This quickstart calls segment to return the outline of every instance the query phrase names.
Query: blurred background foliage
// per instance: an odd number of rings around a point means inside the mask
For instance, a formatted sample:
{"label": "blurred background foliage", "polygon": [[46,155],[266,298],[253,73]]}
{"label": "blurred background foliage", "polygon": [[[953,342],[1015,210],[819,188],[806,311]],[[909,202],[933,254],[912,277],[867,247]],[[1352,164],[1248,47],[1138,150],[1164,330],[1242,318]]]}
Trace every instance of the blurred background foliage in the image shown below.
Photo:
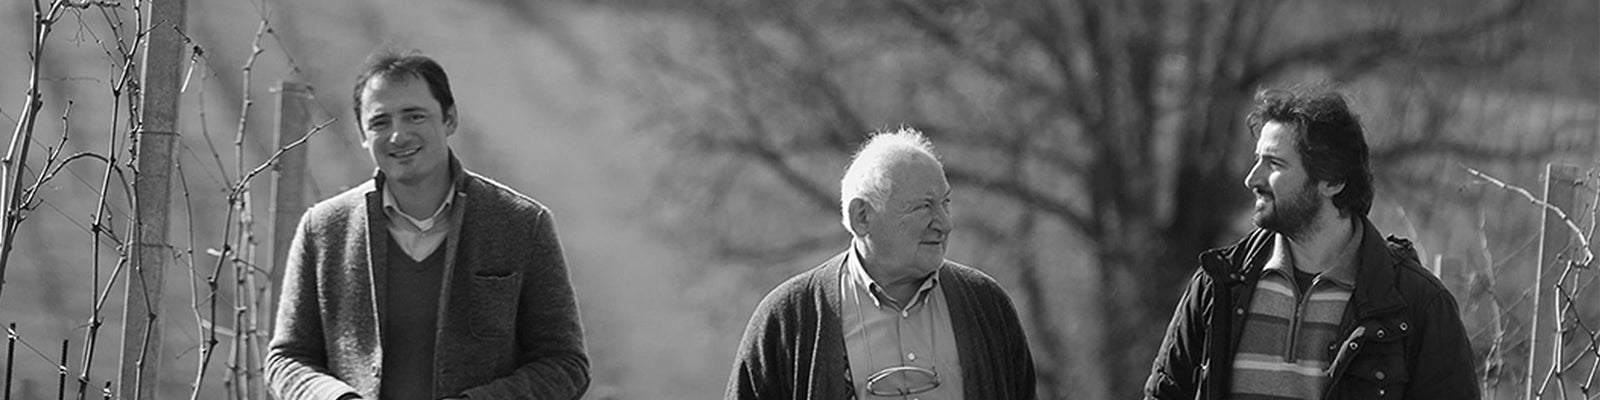
{"label": "blurred background foliage", "polygon": [[[1172,308],[1200,250],[1230,243],[1249,228],[1243,175],[1251,160],[1251,138],[1243,122],[1250,96],[1261,89],[1304,82],[1334,83],[1348,95],[1367,128],[1379,188],[1372,217],[1382,231],[1413,238],[1461,303],[1488,387],[1506,395],[1521,393],[1526,361],[1526,304],[1539,213],[1518,198],[1473,180],[1463,165],[1533,188],[1545,163],[1600,166],[1600,6],[1593,1],[1385,2],[940,0],[654,1],[275,2],[238,0],[190,3],[188,35],[203,52],[184,92],[181,160],[196,206],[174,213],[172,241],[196,240],[197,251],[220,232],[226,203],[216,196],[228,168],[214,162],[210,143],[231,141],[244,97],[257,98],[246,140],[249,165],[271,155],[271,88],[280,78],[306,81],[317,90],[315,120],[342,119],[309,142],[315,198],[327,197],[370,176],[372,167],[356,140],[348,91],[361,59],[376,47],[418,48],[438,58],[452,75],[463,122],[452,144],[468,166],[530,194],[554,208],[584,314],[595,375],[589,399],[698,399],[719,397],[745,320],[767,289],[848,246],[837,216],[837,184],[852,148],[873,131],[912,126],[931,135],[955,189],[956,230],[949,257],[992,273],[1010,291],[1031,337],[1043,398],[1126,398],[1136,396]],[[51,203],[26,222],[0,307],[0,322],[18,322],[23,336],[44,343],[81,336],[90,302],[85,231],[100,170],[86,167],[45,194]],[[74,149],[91,149],[111,127],[104,89],[111,64],[98,44],[109,30],[81,14],[59,28],[45,62],[46,116],[59,116],[72,99],[71,129],[41,117],[40,136],[67,135]],[[191,319],[169,318],[162,390],[187,394],[199,340]],[[0,118],[14,124],[28,71],[20,55],[0,66]],[[0,5],[1,45],[19,55],[28,47],[30,3]],[[48,394],[55,369],[26,361],[17,367],[21,393]],[[168,274],[167,314],[192,314],[188,274]],[[271,26],[250,83],[240,73],[262,20]],[[114,379],[115,358],[106,358],[90,371],[100,380]],[[265,218],[268,190],[254,191],[256,218]]]}

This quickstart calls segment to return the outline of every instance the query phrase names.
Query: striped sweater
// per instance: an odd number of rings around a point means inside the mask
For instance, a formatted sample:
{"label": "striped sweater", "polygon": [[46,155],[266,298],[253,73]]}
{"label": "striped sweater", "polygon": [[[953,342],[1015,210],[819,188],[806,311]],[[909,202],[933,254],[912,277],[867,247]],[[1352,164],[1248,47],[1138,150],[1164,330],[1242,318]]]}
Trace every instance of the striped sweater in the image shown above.
{"label": "striped sweater", "polygon": [[[1277,234],[1271,255],[1256,286],[1242,331],[1233,365],[1232,386],[1233,398],[1244,400],[1320,399],[1330,380],[1328,368],[1341,339],[1338,330],[1353,288],[1353,257],[1348,257],[1309,281],[1308,287],[1300,287],[1287,240]],[[1350,243],[1360,243],[1358,237]]]}

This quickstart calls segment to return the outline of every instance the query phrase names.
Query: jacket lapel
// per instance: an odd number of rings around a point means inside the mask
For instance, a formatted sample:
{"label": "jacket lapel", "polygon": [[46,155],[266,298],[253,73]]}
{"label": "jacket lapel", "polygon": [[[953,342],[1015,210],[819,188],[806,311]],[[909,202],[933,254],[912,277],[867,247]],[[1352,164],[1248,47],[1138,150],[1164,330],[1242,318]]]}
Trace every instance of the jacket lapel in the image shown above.
{"label": "jacket lapel", "polygon": [[[849,365],[842,327],[838,310],[842,305],[841,282],[845,257],[849,249],[825,262],[818,273],[813,276],[811,284],[814,290],[820,291],[821,296],[816,300],[822,302],[814,306],[818,310],[816,347],[812,349],[811,377],[812,385],[811,398],[846,398],[854,389],[851,385],[851,379]],[[816,374],[831,374],[839,375],[835,378]],[[796,355],[803,359],[807,355]]]}
{"label": "jacket lapel", "polygon": [[469,192],[469,188],[474,188],[474,177],[466,172],[452,152],[449,159],[452,181],[450,196],[454,196],[453,203],[449,212],[450,223],[445,242],[445,257],[443,269],[438,312],[436,319],[436,326],[439,331],[437,338],[446,338],[443,332],[448,320],[448,311],[453,289],[452,283],[459,273],[465,278],[474,271],[456,271],[463,226],[469,223],[467,210],[471,206]]}
{"label": "jacket lapel", "polygon": [[1346,314],[1358,320],[1402,310],[1408,305],[1395,287],[1396,269],[1385,240],[1366,218],[1361,218],[1363,236],[1360,248],[1360,260],[1356,280],[1357,284],[1352,294],[1352,312]]}
{"label": "jacket lapel", "polygon": [[1239,340],[1238,334],[1245,319],[1240,311],[1249,307],[1254,285],[1270,253],[1273,235],[1263,229],[1257,229],[1232,246],[1210,250],[1200,256],[1201,267],[1213,282],[1207,325],[1212,328],[1205,330],[1204,349],[1200,388],[1205,398],[1223,398],[1231,376],[1234,352]]}
{"label": "jacket lapel", "polygon": [[381,329],[381,322],[386,314],[386,267],[388,263],[389,233],[387,229],[388,217],[383,211],[381,188],[383,181],[381,174],[374,178],[375,185],[372,190],[366,193],[366,220],[368,259],[366,269],[372,288],[371,299],[374,305],[375,323],[375,329]]}
{"label": "jacket lapel", "polygon": [[957,352],[957,362],[961,369],[965,399],[986,394],[982,389],[1001,387],[1002,383],[995,377],[990,376],[991,370],[973,366],[984,365],[980,360],[992,361],[1000,355],[989,352],[1001,352],[999,342],[985,335],[992,329],[998,329],[998,326],[984,326],[984,323],[997,321],[992,319],[983,320],[978,311],[968,307],[974,302],[968,290],[976,285],[969,285],[964,274],[952,272],[956,269],[949,260],[945,260],[940,272],[940,289],[944,291],[949,318]]}

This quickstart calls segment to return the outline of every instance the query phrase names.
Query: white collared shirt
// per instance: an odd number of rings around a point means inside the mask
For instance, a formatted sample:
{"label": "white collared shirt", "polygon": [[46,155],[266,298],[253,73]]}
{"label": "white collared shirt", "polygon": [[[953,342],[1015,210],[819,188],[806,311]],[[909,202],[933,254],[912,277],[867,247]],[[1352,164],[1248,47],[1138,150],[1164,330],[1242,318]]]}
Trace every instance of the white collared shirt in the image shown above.
{"label": "white collared shirt", "polygon": [[382,190],[383,209],[389,220],[387,228],[392,238],[412,260],[421,261],[438,248],[445,240],[454,221],[451,220],[449,211],[454,199],[454,185],[451,191],[432,215],[420,219],[407,214],[400,209],[392,191],[386,185]]}
{"label": "white collared shirt", "polygon": [[[913,296],[903,303],[891,297],[863,268],[856,249],[852,248],[847,256],[840,279],[841,293],[840,321],[845,343],[853,388],[859,400],[884,399],[888,398],[916,400],[958,400],[963,398],[959,356],[946,300],[940,281],[941,268],[925,279]],[[937,371],[940,385],[932,391],[904,397],[882,397],[869,395],[867,388],[868,377],[883,369],[898,366],[915,366]]]}

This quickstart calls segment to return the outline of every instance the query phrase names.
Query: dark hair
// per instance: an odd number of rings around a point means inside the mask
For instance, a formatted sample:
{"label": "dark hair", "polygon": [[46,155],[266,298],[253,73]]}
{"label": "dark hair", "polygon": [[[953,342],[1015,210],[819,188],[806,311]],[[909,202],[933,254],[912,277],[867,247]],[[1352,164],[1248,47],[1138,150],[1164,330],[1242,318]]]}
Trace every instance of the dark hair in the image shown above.
{"label": "dark hair", "polygon": [[1253,135],[1258,135],[1266,122],[1279,122],[1293,127],[1299,134],[1294,144],[1312,181],[1344,185],[1343,190],[1331,199],[1343,217],[1348,211],[1365,217],[1371,208],[1374,196],[1373,181],[1369,160],[1369,151],[1359,119],[1349,108],[1344,95],[1323,86],[1300,86],[1288,89],[1270,89],[1259,92],[1254,99],[1254,109],[1247,118]]}
{"label": "dark hair", "polygon": [[454,101],[446,72],[437,62],[415,50],[402,54],[397,52],[384,50],[372,54],[363,65],[356,79],[353,92],[353,103],[359,131],[364,131],[360,123],[361,96],[364,88],[368,82],[374,78],[381,77],[401,81],[405,81],[414,78],[420,78],[427,83],[430,92],[440,106],[440,111],[447,118],[454,105]]}

